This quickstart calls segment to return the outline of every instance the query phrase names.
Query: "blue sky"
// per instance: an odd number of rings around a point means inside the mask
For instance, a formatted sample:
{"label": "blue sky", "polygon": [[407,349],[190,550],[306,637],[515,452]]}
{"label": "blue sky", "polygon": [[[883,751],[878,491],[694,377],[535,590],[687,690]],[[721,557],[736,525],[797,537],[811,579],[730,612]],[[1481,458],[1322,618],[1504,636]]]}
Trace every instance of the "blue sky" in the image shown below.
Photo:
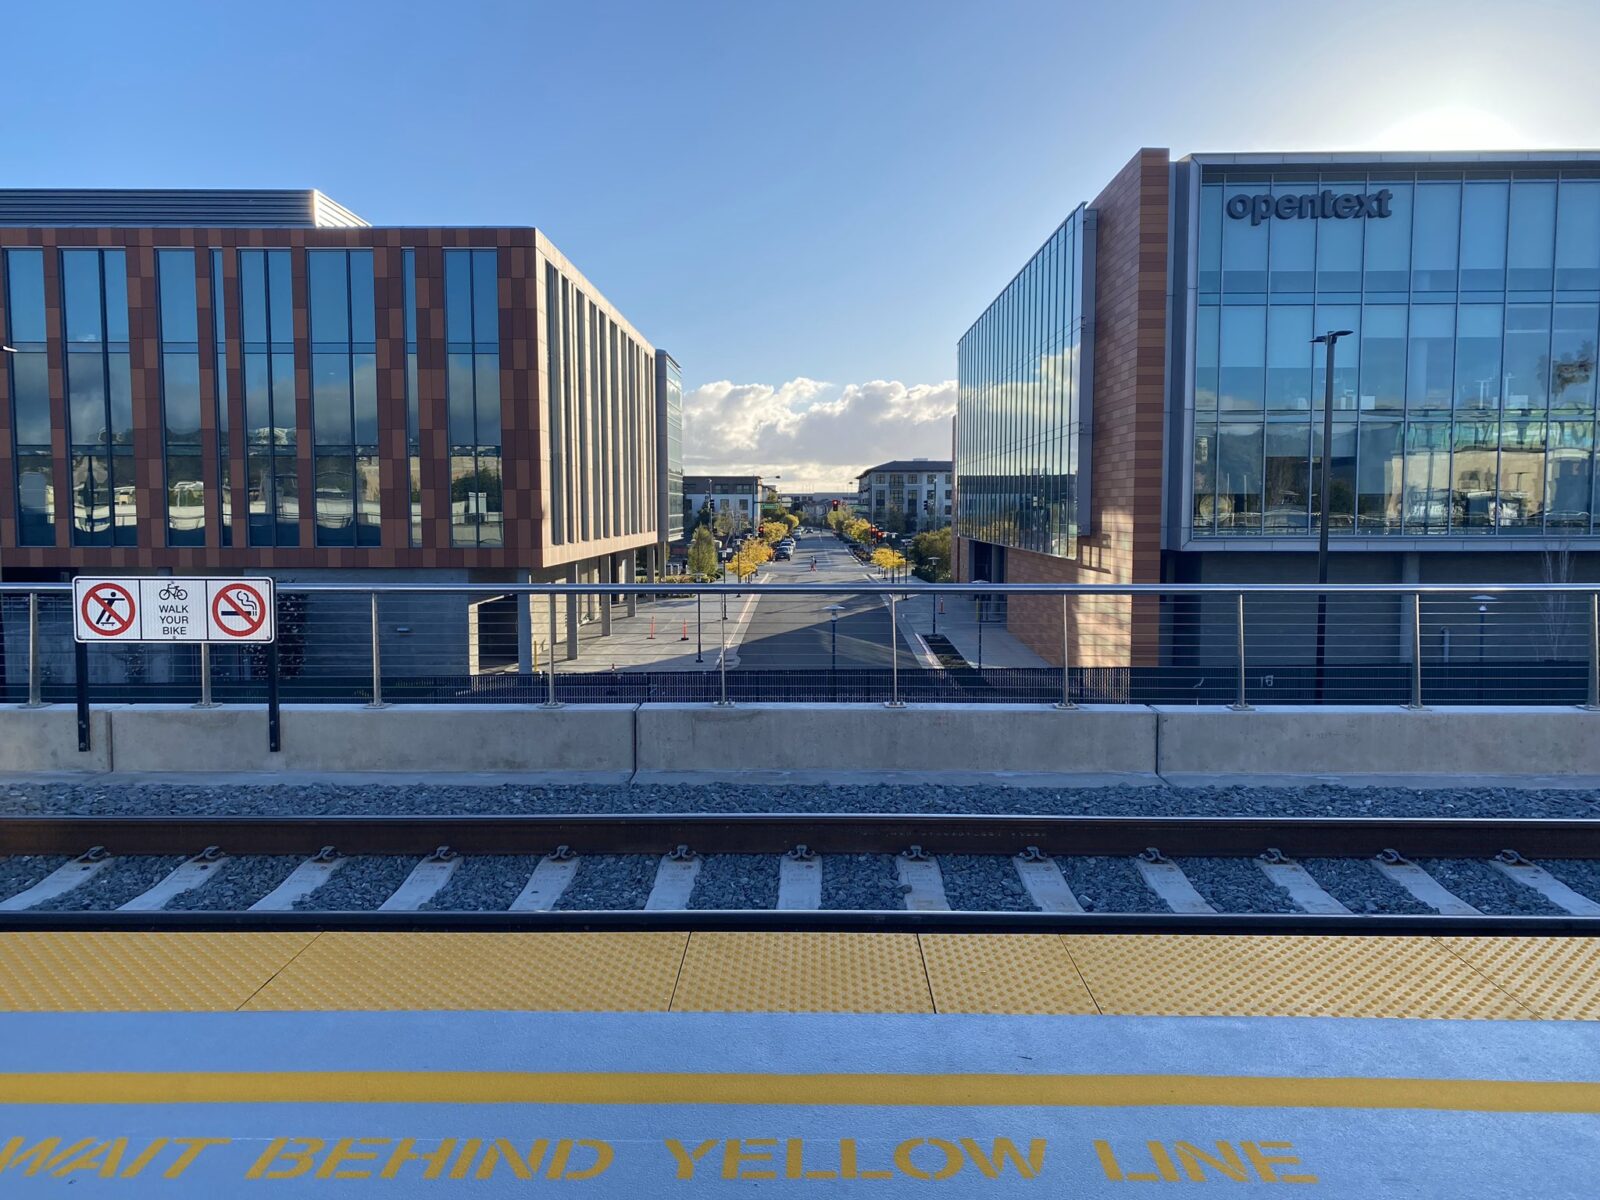
{"label": "blue sky", "polygon": [[537,224],[656,344],[676,354],[691,392],[691,465],[762,470],[808,486],[842,486],[855,469],[892,454],[947,454],[955,340],[1067,211],[1092,195],[1141,144],[1196,150],[1600,144],[1600,95],[1577,47],[1600,45],[1600,4],[1340,3],[1328,6],[1223,3],[840,0],[563,3],[70,3],[8,4],[0,108],[9,186],[318,186],[376,224]]}

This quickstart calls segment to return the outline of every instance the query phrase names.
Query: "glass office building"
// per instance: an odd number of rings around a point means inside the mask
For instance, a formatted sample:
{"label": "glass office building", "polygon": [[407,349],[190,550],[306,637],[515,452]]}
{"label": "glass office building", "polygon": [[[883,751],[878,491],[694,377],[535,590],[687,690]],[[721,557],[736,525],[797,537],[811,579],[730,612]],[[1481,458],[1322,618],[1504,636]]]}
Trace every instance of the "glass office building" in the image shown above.
{"label": "glass office building", "polygon": [[960,500],[954,523],[955,534],[971,541],[1069,557],[1088,524],[1090,399],[1092,392],[1095,212],[1081,204],[1058,228],[960,340],[958,347],[958,401],[954,463]]}
{"label": "glass office building", "polygon": [[[1189,241],[1174,246],[1173,273],[1183,287],[1172,333],[1188,342],[1171,395],[1182,400],[1183,506],[1171,514],[1181,550],[1287,547],[1280,539],[1313,539],[1326,518],[1330,534],[1351,547],[1535,548],[1596,534],[1596,348],[1600,333],[1600,161],[1578,155],[1426,156],[1405,162],[1363,163],[1347,156],[1197,156],[1174,164],[1174,212]],[[1333,360],[1329,512],[1319,512],[1326,351],[1311,338],[1329,330],[1348,330]]]}

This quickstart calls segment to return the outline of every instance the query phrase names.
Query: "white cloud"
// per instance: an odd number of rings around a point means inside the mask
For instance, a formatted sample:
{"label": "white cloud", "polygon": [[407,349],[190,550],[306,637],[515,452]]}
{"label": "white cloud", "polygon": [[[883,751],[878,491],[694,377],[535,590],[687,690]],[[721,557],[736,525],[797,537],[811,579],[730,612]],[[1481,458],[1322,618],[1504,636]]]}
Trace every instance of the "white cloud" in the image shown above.
{"label": "white cloud", "polygon": [[769,478],[782,475],[783,490],[852,491],[857,471],[891,458],[948,458],[951,453],[951,419],[955,410],[956,382],[911,385],[883,380],[840,386],[801,377],[779,385],[718,382],[703,385],[684,396],[684,452],[688,473],[757,473]]}

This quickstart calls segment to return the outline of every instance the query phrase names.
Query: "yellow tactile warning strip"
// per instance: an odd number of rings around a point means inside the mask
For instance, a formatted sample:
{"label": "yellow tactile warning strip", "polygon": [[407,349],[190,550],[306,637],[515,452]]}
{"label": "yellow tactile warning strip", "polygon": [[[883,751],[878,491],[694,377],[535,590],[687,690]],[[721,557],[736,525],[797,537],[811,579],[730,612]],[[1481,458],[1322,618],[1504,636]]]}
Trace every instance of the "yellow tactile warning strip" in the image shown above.
{"label": "yellow tactile warning strip", "polygon": [[691,939],[672,1005],[673,1011],[816,1011],[928,1013],[935,1011],[916,934],[828,933],[763,934],[697,933]]}
{"label": "yellow tactile warning strip", "polygon": [[1099,1011],[1079,972],[1063,938],[1050,934],[998,937],[978,935],[924,935],[920,938],[924,963],[937,1012],[960,1013],[1035,1014],[1093,1014]]}
{"label": "yellow tactile warning strip", "polygon": [[1065,938],[1091,994],[1104,1013],[1127,1015],[1327,1016],[1510,1019],[1534,1017],[1535,1012],[1431,938],[1293,937],[1202,937],[1147,935],[1084,935]]}
{"label": "yellow tactile warning strip", "polygon": [[1002,935],[642,933],[238,933],[19,933],[0,935],[0,1011],[401,1010],[899,1012],[1551,1019],[1600,1019],[1600,939],[1500,939]]}
{"label": "yellow tactile warning strip", "polygon": [[1600,1020],[1600,939],[1480,938],[1439,939],[1441,944],[1547,1019]]}
{"label": "yellow tactile warning strip", "polygon": [[686,933],[324,933],[242,1007],[251,1010],[360,1010],[665,1011],[669,1005],[688,937]]}
{"label": "yellow tactile warning strip", "polygon": [[284,933],[245,935],[221,933],[13,933],[0,938],[0,1011],[231,1011],[240,1007],[314,940],[316,934]]}

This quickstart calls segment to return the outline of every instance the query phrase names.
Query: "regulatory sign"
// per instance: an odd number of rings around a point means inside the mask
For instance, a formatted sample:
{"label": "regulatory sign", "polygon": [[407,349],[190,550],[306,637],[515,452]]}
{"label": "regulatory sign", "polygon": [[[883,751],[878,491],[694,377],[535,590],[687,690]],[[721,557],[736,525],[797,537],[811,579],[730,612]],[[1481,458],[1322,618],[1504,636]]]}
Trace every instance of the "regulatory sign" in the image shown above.
{"label": "regulatory sign", "polygon": [[74,581],[75,638],[86,643],[113,641],[157,643],[242,642],[271,642],[275,637],[273,583],[265,578],[223,579],[160,577],[105,579],[81,577]]}

